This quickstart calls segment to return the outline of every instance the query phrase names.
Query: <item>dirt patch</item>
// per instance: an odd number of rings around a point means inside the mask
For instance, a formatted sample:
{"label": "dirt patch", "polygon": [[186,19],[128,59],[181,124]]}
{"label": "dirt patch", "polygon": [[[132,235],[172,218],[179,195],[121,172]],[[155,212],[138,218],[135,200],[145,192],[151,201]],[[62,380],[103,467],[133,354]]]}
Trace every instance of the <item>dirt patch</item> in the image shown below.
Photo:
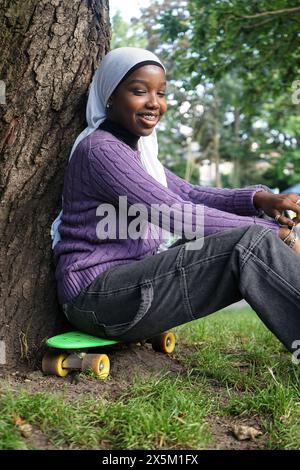
{"label": "dirt patch", "polygon": [[[264,433],[258,417],[250,417],[242,419],[241,418],[221,417],[212,416],[207,421],[209,427],[214,437],[214,443],[207,449],[222,450],[261,450],[266,448],[267,435]],[[232,429],[234,425],[244,425],[252,427],[259,431],[263,432],[263,434],[253,440],[244,440],[240,441],[233,435]]]}
{"label": "dirt patch", "polygon": [[53,446],[46,436],[37,428],[33,427],[32,434],[28,437],[26,439],[26,443],[29,449],[30,448],[40,450],[57,450],[57,447]]}

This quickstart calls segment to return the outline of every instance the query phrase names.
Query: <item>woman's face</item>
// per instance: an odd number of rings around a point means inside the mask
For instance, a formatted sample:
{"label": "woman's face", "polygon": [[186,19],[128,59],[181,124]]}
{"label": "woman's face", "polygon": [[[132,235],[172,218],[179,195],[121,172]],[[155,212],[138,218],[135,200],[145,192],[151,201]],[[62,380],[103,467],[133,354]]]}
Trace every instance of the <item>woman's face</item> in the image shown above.
{"label": "woman's face", "polygon": [[108,101],[110,108],[108,109],[107,116],[110,120],[119,124],[138,137],[150,135],[162,116],[167,110],[167,106],[165,94],[166,90],[166,79],[164,71],[161,67],[154,65],[146,65],[139,68],[127,77],[127,79],[118,86]]}

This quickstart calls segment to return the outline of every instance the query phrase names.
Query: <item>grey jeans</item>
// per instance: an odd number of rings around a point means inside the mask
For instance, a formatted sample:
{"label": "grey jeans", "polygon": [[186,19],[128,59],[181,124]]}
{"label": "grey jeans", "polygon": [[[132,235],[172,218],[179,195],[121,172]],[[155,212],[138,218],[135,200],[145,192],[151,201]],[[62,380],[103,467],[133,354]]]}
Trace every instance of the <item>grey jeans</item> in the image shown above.
{"label": "grey jeans", "polygon": [[202,249],[190,250],[184,240],[179,240],[166,251],[126,265],[116,266],[100,275],[74,299],[63,306],[64,312],[71,324],[80,330],[98,336],[126,341],[136,341],[146,339],[178,325],[186,323],[217,311],[243,298],[249,303],[264,323],[291,352],[293,340],[300,340],[300,257],[278,238],[271,230],[260,225],[252,224],[205,237]]}

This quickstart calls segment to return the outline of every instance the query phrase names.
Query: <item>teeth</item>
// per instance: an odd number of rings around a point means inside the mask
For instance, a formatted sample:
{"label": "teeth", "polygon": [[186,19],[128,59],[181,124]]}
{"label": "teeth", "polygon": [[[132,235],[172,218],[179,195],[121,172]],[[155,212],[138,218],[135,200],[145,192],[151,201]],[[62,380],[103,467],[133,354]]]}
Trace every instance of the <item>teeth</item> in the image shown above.
{"label": "teeth", "polygon": [[154,121],[155,119],[156,121],[156,116],[150,115],[141,115],[142,117],[148,120]]}

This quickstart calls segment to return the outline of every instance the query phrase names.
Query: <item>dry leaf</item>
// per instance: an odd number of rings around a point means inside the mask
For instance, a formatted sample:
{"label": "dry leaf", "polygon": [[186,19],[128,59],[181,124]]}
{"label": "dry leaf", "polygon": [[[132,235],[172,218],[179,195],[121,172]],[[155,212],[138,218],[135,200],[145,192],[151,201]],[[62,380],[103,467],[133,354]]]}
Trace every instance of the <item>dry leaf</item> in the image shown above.
{"label": "dry leaf", "polygon": [[26,421],[19,416],[15,414],[13,414],[13,421],[16,426],[21,426],[27,423],[26,422]]}
{"label": "dry leaf", "polygon": [[26,438],[31,436],[32,432],[32,427],[29,423],[28,425],[25,420],[19,416],[15,414],[13,416],[13,420],[14,424],[18,427],[22,436]]}
{"label": "dry leaf", "polygon": [[238,440],[245,440],[249,439],[254,440],[257,436],[262,435],[262,432],[257,430],[258,429],[244,425],[235,425],[231,428],[235,436]]}
{"label": "dry leaf", "polygon": [[32,426],[29,424],[24,424],[18,427],[20,431],[22,436],[26,438],[30,437],[32,434]]}

